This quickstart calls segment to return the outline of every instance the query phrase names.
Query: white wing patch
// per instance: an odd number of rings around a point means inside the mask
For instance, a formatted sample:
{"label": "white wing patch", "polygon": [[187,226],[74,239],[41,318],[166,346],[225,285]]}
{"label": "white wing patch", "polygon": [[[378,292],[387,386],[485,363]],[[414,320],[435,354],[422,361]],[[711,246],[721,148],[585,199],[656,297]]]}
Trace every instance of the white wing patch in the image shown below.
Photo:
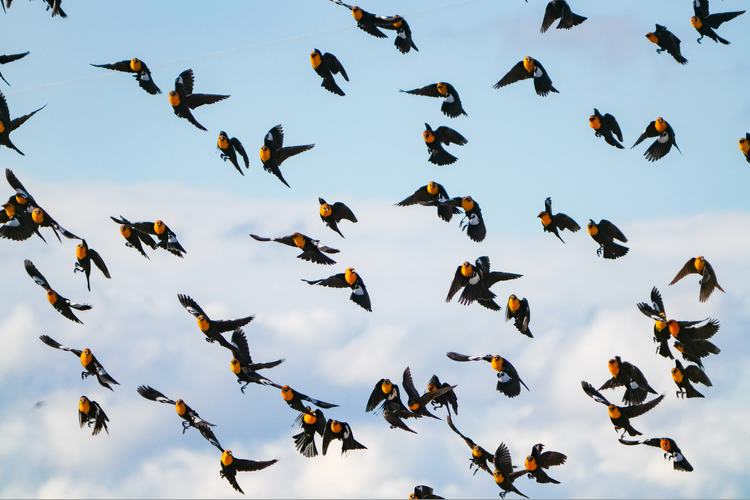
{"label": "white wing patch", "polygon": [[667,143],[669,140],[669,135],[666,130],[665,132],[662,133],[658,139],[658,142],[662,144]]}
{"label": "white wing patch", "polygon": [[451,104],[455,102],[455,99],[453,95],[452,94],[449,94],[445,97],[444,101],[449,104]]}
{"label": "white wing patch", "polygon": [[510,381],[511,377],[504,371],[503,371],[497,374],[498,380],[502,383],[506,383]]}

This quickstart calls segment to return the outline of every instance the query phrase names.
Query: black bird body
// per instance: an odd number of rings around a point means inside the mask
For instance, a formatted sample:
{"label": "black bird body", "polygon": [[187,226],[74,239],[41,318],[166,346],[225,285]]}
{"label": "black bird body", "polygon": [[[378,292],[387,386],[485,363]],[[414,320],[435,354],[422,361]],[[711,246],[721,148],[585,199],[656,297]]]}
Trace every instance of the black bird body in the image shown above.
{"label": "black bird body", "polygon": [[222,332],[233,331],[249,323],[254,319],[253,315],[237,319],[229,320],[211,320],[208,316],[197,303],[197,302],[187,295],[178,294],[178,299],[181,305],[192,315],[196,318],[200,330],[204,333],[206,341],[210,343],[217,342],[222,346],[234,352],[236,348],[224,339]]}
{"label": "black bird body", "polygon": [[663,394],[652,400],[646,403],[624,407],[620,407],[612,404],[593,387],[588,382],[582,381],[582,388],[587,395],[596,401],[607,406],[610,419],[616,431],[623,429],[621,437],[627,432],[630,436],[643,435],[639,431],[635,430],[630,423],[630,419],[644,414],[656,406],[664,399],[665,395]]}
{"label": "black bird body", "polygon": [[324,80],[320,85],[330,92],[343,97],[345,94],[335,82],[333,75],[341,74],[346,81],[349,81],[348,75],[339,60],[334,55],[327,52],[323,54],[316,47],[310,56],[311,64],[316,73]]}
{"label": "black bird body", "polygon": [[442,145],[456,144],[460,146],[464,145],[469,141],[453,129],[442,125],[433,131],[429,124],[425,123],[426,130],[423,133],[423,138],[430,154],[428,162],[438,165],[448,165],[455,162],[457,158],[446,151]]}
{"label": "black bird body", "polygon": [[671,369],[672,378],[679,389],[676,393],[677,397],[698,398],[704,398],[704,396],[693,387],[691,383],[700,383],[708,387],[712,387],[712,383],[703,370],[695,365],[690,365],[685,368],[679,360],[675,360],[675,368]]}
{"label": "black bird body", "polygon": [[70,300],[60,295],[54,290],[51,287],[47,281],[30,260],[26,259],[24,262],[24,266],[28,275],[33,279],[35,283],[42,287],[46,292],[48,302],[61,314],[68,319],[77,323],[83,324],[74,314],[71,309],[82,311],[90,310],[92,307],[87,304],[79,304],[71,302]]}
{"label": "black bird body", "polygon": [[627,254],[630,249],[614,242],[615,238],[623,243],[628,241],[622,232],[613,224],[610,221],[602,219],[597,225],[591,218],[587,228],[589,233],[592,237],[600,246],[597,250],[597,255],[607,259],[616,259]]}
{"label": "black bird body", "polygon": [[4,95],[0,91],[0,144],[14,150],[20,154],[24,155],[11,141],[9,136],[11,132],[18,128],[32,116],[46,106],[46,105],[30,113],[11,120],[8,106]]}
{"label": "black bird body", "polygon": [[[454,412],[457,416],[458,410],[458,404],[457,397],[454,391],[451,390],[434,398],[431,402],[434,411],[445,406],[450,416],[450,410],[452,407]],[[437,375],[433,375],[428,383],[427,392],[432,392],[442,388],[451,387],[450,384],[441,382]]]}
{"label": "black bird body", "polygon": [[701,36],[697,41],[701,43],[702,38],[706,36],[718,43],[729,45],[730,42],[717,35],[714,30],[718,29],[720,25],[746,12],[742,11],[719,13],[709,14],[709,7],[708,0],[694,0],[694,15],[691,19],[692,26],[698,31]]}
{"label": "black bird body", "polygon": [[416,51],[419,51],[413,41],[411,29],[405,19],[401,18],[399,20],[393,23],[393,25],[397,31],[394,44],[401,53],[404,54],[408,53],[412,48]]}
{"label": "black bird body", "polygon": [[107,372],[88,348],[83,350],[73,349],[62,345],[47,335],[43,335],[39,337],[42,342],[51,347],[70,352],[80,359],[82,365],[86,371],[82,372],[81,379],[94,375],[101,386],[113,391],[112,387],[108,384],[120,385]]}
{"label": "black bird body", "polygon": [[654,438],[636,441],[630,441],[620,438],[619,442],[625,445],[635,445],[642,444],[653,447],[659,448],[664,451],[664,458],[673,461],[674,470],[689,472],[693,471],[693,467],[684,456],[674,440],[670,438],[664,437],[662,438]]}
{"label": "black bird body", "polygon": [[547,31],[549,27],[553,24],[555,20],[560,19],[556,29],[569,29],[584,22],[587,18],[573,13],[567,1],[563,0],[552,0],[547,5],[540,32],[543,33]]}
{"label": "black bird body", "polygon": [[397,206],[410,206],[416,204],[424,206],[437,206],[437,213],[440,218],[447,222],[451,220],[454,215],[461,213],[458,207],[444,204],[451,199],[445,189],[441,184],[431,181],[425,186],[423,186],[417,190],[410,196],[398,203]]}
{"label": "black bird body", "polygon": [[445,394],[453,390],[456,386],[449,386],[429,391],[420,396],[414,384],[409,366],[407,367],[403,374],[402,386],[406,392],[408,398],[407,405],[410,411],[418,417],[428,417],[440,419],[427,410],[426,405],[437,397]]}
{"label": "black bird body", "polygon": [[535,445],[532,449],[531,455],[526,456],[525,465],[526,472],[529,478],[534,478],[539,483],[548,483],[559,484],[559,482],[547,475],[547,473],[543,470],[553,466],[563,465],[568,457],[561,453],[553,451],[542,452],[544,445],[540,443]]}
{"label": "black bird body", "polygon": [[77,261],[74,268],[74,272],[83,272],[87,281],[87,287],[90,292],[90,283],[91,263],[93,262],[107,279],[111,279],[110,274],[101,256],[94,250],[88,247],[86,240],[82,240],[76,248],[76,257]]}
{"label": "black bird body", "polygon": [[368,400],[366,407],[366,412],[370,412],[378,408],[382,413],[385,420],[390,424],[391,428],[399,428],[407,432],[416,433],[405,424],[402,419],[414,418],[418,416],[407,409],[402,402],[398,385],[394,384],[388,379],[381,379],[375,386]]}
{"label": "black bird body", "polygon": [[330,0],[337,4],[346,7],[351,11],[354,18],[357,22],[357,26],[364,31],[378,38],[388,38],[385,34],[381,32],[379,28],[397,30],[395,24],[402,19],[400,16],[381,16],[365,11],[357,6],[352,6],[344,3],[340,0]]}
{"label": "black bird body", "polygon": [[671,150],[672,145],[681,153],[676,143],[674,130],[663,118],[659,117],[658,119],[650,123],[636,142],[631,148],[632,149],[647,138],[655,137],[657,138],[647,150],[644,154],[647,160],[653,162],[662,158]]}
{"label": "black bird body", "polygon": [[444,499],[444,497],[435,494],[433,488],[429,486],[425,485],[419,485],[415,487],[413,493],[409,495],[409,499]]}
{"label": "black bird body", "polygon": [[468,116],[462,107],[460,98],[456,90],[450,83],[440,82],[420,88],[407,91],[401,91],[409,94],[416,95],[443,98],[443,103],[440,110],[447,116],[454,118],[464,115]]}
{"label": "black bird body", "polygon": [[656,28],[655,32],[650,32],[645,35],[648,40],[658,45],[657,53],[660,53],[665,50],[679,63],[684,65],[689,61],[681,55],[680,48],[680,39],[678,38],[664,26],[656,24]]}
{"label": "black bird body", "polygon": [[294,233],[287,236],[275,238],[268,238],[262,237],[252,234],[249,236],[258,241],[273,241],[281,243],[288,246],[299,248],[303,252],[296,258],[324,265],[332,265],[337,263],[323,253],[334,254],[339,253],[339,250],[322,245],[319,240],[315,240],[305,235],[298,233]]}
{"label": "black bird body", "polygon": [[244,493],[236,480],[236,474],[240,471],[255,471],[264,469],[276,463],[276,459],[268,461],[258,461],[234,458],[232,454],[231,450],[224,450],[222,456],[220,463],[221,467],[220,476],[227,479],[230,484],[237,491],[242,494]]}
{"label": "black bird body", "polygon": [[670,286],[676,283],[689,274],[697,274],[701,276],[699,283],[700,287],[699,302],[706,302],[715,289],[725,292],[717,282],[716,274],[711,265],[702,255],[697,257],[689,259],[670,283]]}
{"label": "black bird body", "polygon": [[453,423],[450,415],[448,415],[447,420],[449,427],[464,440],[472,451],[472,456],[470,460],[470,470],[475,467],[474,474],[475,476],[477,471],[481,469],[492,475],[492,472],[487,464],[493,462],[494,456],[485,449],[477,444],[472,440],[464,435],[457,429]]}
{"label": "black bird body", "polygon": [[122,216],[119,219],[112,216],[110,218],[115,222],[121,225],[120,230],[121,235],[126,239],[126,246],[135,249],[146,258],[150,260],[150,259],[143,248],[143,243],[155,251],[158,245],[156,243],[147,232],[136,229],[133,224]]}
{"label": "black bird body", "polygon": [[720,349],[706,339],[712,338],[719,328],[719,321],[712,318],[708,318],[705,320],[692,322],[682,322],[674,320],[667,321],[669,332],[676,340],[676,346],[686,360],[695,362],[700,364],[700,358],[706,357],[710,354],[720,354]]}
{"label": "black bird body", "polygon": [[642,372],[634,365],[628,362],[621,360],[620,356],[616,356],[608,361],[608,368],[612,376],[597,390],[612,389],[623,386],[625,390],[622,401],[628,405],[634,405],[643,403],[649,393],[658,394],[649,384]]}
{"label": "black bird body", "polygon": [[526,298],[520,299],[514,294],[509,297],[506,309],[505,316],[506,321],[514,320],[514,325],[518,331],[527,336],[533,339],[533,336],[529,328],[530,316],[530,307]]}
{"label": "black bird body", "polygon": [[666,314],[661,295],[656,287],[652,287],[651,296],[652,306],[647,303],[638,303],[637,306],[642,313],[655,321],[653,333],[653,341],[658,344],[657,353],[666,358],[673,359],[673,356],[670,350],[668,341],[671,337],[668,327]]}
{"label": "black bird body", "polygon": [[232,165],[244,176],[244,174],[237,160],[237,154],[240,154],[244,162],[245,168],[249,168],[249,159],[245,150],[240,141],[235,137],[229,138],[225,131],[221,131],[217,143],[217,147],[220,151],[220,157],[225,161],[229,160]]}
{"label": "black bird body", "polygon": [[264,169],[268,172],[273,174],[284,184],[288,187],[290,187],[283,177],[280,170],[280,165],[288,158],[313,148],[314,144],[299,146],[283,147],[284,133],[281,125],[277,125],[270,130],[264,138],[264,144],[260,150],[260,157]]}
{"label": "black bird body", "polygon": [[368,448],[355,440],[351,428],[347,422],[333,420],[329,420],[326,424],[322,444],[322,453],[325,457],[329,446],[333,440],[338,440],[342,442],[341,456],[345,456],[351,450],[367,449]]}
{"label": "black bird body", "polygon": [[173,108],[173,111],[178,117],[186,119],[200,130],[206,131],[207,129],[199,123],[193,116],[191,110],[203,105],[212,104],[230,97],[229,95],[197,94],[193,94],[194,78],[192,69],[188,69],[180,74],[175,81],[175,89],[169,92],[169,101]]}
{"label": "black bird body", "polygon": [[540,96],[547,96],[550,92],[559,93],[552,85],[551,79],[546,71],[538,61],[528,56],[519,62],[499,81],[493,87],[497,89],[528,78],[533,78],[536,93]]}
{"label": "black bird body", "polygon": [[307,401],[321,408],[327,409],[339,406],[337,405],[328,403],[315,399],[296,391],[286,384],[281,389],[282,398],[285,400],[289,407],[304,414],[307,410],[306,408],[302,403],[302,401]]}
{"label": "black bird body", "polygon": [[326,287],[341,288],[351,288],[352,292],[349,299],[369,312],[372,312],[371,301],[363,280],[354,268],[348,268],[345,272],[334,275],[324,279],[314,280],[309,280],[301,279],[311,285],[317,285]]}
{"label": "black bird body", "polygon": [[[4,64],[21,59],[22,58],[29,54],[29,50],[28,52],[18,54],[0,55],[0,64]],[[6,84],[10,85],[0,72],[0,77]]]}
{"label": "black bird body", "polygon": [[[450,302],[456,293],[463,288],[462,293],[458,301],[458,304],[469,305],[476,301],[487,308],[495,311],[500,310],[500,306],[494,302],[495,294],[489,290],[484,274],[484,268],[481,264],[480,259],[486,259],[488,265],[490,260],[486,257],[480,257],[473,265],[466,261],[456,269],[448,294],[446,298],[446,302]],[[510,276],[505,279],[513,279],[520,276]]]}
{"label": "black bird body", "polygon": [[589,117],[590,126],[595,132],[595,137],[603,137],[608,144],[619,149],[624,149],[623,145],[619,143],[623,141],[623,136],[618,123],[615,118],[615,117],[608,113],[603,115],[594,107],[594,114]]}
{"label": "black bird body", "polygon": [[458,207],[463,209],[465,214],[461,222],[461,228],[467,232],[467,236],[472,240],[476,242],[480,242],[484,240],[486,236],[486,229],[481,210],[477,202],[470,196],[464,197],[457,197],[441,203],[451,207]]}
{"label": "black bird body", "polygon": [[318,454],[314,438],[316,433],[322,437],[326,429],[326,420],[321,409],[313,411],[308,405],[303,413],[302,411],[295,420],[295,425],[302,428],[302,432],[293,436],[296,448],[301,454],[307,458],[311,458],[317,456]]}
{"label": "black bird body", "polygon": [[345,219],[355,223],[359,222],[350,208],[341,202],[336,202],[332,204],[328,204],[325,200],[319,197],[320,206],[319,211],[321,219],[330,228],[339,234],[342,238],[344,237],[338,228],[338,223]]}
{"label": "black bird body", "polygon": [[89,428],[93,427],[92,435],[95,436],[99,434],[103,428],[108,433],[107,423],[109,420],[107,416],[99,404],[95,401],[89,400],[86,396],[82,396],[79,400],[79,409],[78,414],[80,427],[82,428],[87,424]]}
{"label": "black bird body", "polygon": [[[181,245],[177,239],[176,235],[161,219],[154,222],[132,222],[128,221],[121,216],[120,220],[115,222],[128,225],[138,233],[138,238],[148,245],[150,237],[153,236],[159,241],[152,248],[161,248],[178,257],[182,258],[186,251]],[[144,234],[150,236],[146,240],[139,237]]]}
{"label": "black bird body", "polygon": [[521,394],[521,384],[528,390],[529,390],[525,383],[521,379],[513,365],[506,359],[498,355],[473,356],[469,356],[453,352],[448,352],[447,357],[455,361],[463,362],[470,361],[479,361],[483,360],[489,362],[494,370],[498,372],[497,376],[498,381],[495,389],[511,399]]}
{"label": "black bird body", "polygon": [[283,358],[272,362],[262,363],[254,363],[250,355],[247,339],[241,328],[237,328],[233,332],[231,337],[234,356],[229,366],[238,379],[238,383],[244,384],[241,388],[241,392],[244,393],[245,388],[251,383],[275,387],[280,390],[283,387],[257,373],[258,370],[272,368],[279,365],[285,361]]}
{"label": "black bird body", "polygon": [[138,82],[140,87],[148,93],[152,95],[161,94],[161,90],[157,87],[151,76],[151,73],[146,64],[137,58],[132,59],[110,64],[103,64],[101,65],[91,64],[91,66],[103,68],[116,71],[131,73]]}
{"label": "black bird body", "polygon": [[564,213],[552,214],[552,206],[551,197],[545,198],[545,210],[537,215],[540,218],[543,225],[543,230],[553,234],[564,243],[565,243],[560,236],[558,230],[564,230],[566,229],[574,233],[580,230],[580,226],[570,217]]}
{"label": "black bird body", "polygon": [[509,450],[505,444],[501,443],[495,452],[493,458],[494,471],[493,472],[493,477],[496,483],[502,490],[500,494],[501,498],[505,498],[505,495],[509,492],[515,493],[525,498],[529,498],[515,487],[513,483],[517,478],[527,474],[526,470],[513,471],[512,459]]}

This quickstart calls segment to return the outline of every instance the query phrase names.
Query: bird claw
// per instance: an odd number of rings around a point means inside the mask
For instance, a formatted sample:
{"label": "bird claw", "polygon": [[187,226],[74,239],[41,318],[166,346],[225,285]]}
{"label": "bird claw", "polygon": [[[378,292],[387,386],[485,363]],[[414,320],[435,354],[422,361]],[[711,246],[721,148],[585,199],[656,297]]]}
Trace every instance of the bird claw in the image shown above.
{"label": "bird claw", "polygon": [[81,264],[75,263],[74,272],[74,273],[79,272],[85,272],[82,266],[79,265]]}
{"label": "bird claw", "polygon": [[82,375],[82,380],[83,380],[91,375],[90,373],[86,372],[82,372],[81,377]]}
{"label": "bird claw", "polygon": [[126,241],[125,246],[130,248],[134,248],[133,244],[129,243],[131,242],[127,242]]}
{"label": "bird claw", "polygon": [[[244,395],[245,388],[250,384],[248,383],[247,383],[241,387],[241,391]],[[239,384],[240,383],[242,382],[238,380]]]}
{"label": "bird claw", "polygon": [[657,49],[656,52],[660,54],[660,53],[664,51],[666,49]]}
{"label": "bird claw", "polygon": [[698,39],[697,40],[698,43],[700,44],[703,37],[703,36]]}
{"label": "bird claw", "polygon": [[603,248],[601,245],[597,250],[597,256],[600,257],[601,257],[603,249]]}

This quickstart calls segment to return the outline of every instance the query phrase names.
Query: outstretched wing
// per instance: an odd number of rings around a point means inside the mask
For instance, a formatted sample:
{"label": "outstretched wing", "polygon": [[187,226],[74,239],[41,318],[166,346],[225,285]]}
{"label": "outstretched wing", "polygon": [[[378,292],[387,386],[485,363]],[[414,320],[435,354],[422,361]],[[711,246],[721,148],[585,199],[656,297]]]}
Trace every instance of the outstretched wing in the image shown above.
{"label": "outstretched wing", "polygon": [[143,397],[150,400],[166,404],[176,405],[176,401],[169,399],[165,395],[149,386],[139,386],[136,391]]}
{"label": "outstretched wing", "polygon": [[26,259],[24,263],[25,268],[30,277],[35,281],[35,283],[42,287],[46,290],[50,290],[51,288],[48,283],[44,277],[36,268],[30,260]]}
{"label": "outstretched wing", "polygon": [[191,314],[196,318],[202,315],[207,318],[208,317],[199,305],[191,297],[182,294],[178,294],[178,298],[181,304]]}
{"label": "outstretched wing", "polygon": [[582,381],[581,384],[584,391],[589,396],[596,401],[610,407],[611,403],[589,383],[585,381]]}

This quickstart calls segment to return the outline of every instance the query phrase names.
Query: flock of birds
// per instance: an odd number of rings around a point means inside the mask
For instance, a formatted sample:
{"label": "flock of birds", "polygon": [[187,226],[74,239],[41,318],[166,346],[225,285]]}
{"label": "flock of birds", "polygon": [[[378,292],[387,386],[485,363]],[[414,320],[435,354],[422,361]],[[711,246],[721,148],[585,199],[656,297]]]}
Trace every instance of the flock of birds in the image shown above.
{"label": "flock of birds", "polygon": [[[566,454],[544,450],[544,444],[535,444],[521,466],[515,466],[504,442],[491,452],[460,432],[450,417],[459,411],[455,387],[432,375],[423,394],[418,391],[407,366],[401,384],[408,400],[404,404],[399,386],[385,377],[376,383],[364,410],[379,412],[391,427],[416,434],[403,420],[426,417],[439,419],[427,409],[447,409],[447,424],[471,449],[470,466],[491,474],[503,498],[509,491],[525,497],[513,483],[524,474],[540,483],[560,483],[545,472],[549,467],[564,465]],[[232,355],[230,367],[243,391],[251,383],[274,387],[297,416],[295,422],[302,430],[293,437],[296,449],[306,457],[318,456],[315,435],[322,436],[322,455],[326,454],[332,441],[340,440],[342,453],[368,448],[356,440],[348,422],[325,418],[322,410],[337,407],[265,378],[259,371],[280,365],[284,360],[254,363],[242,327],[253,321],[253,315],[231,320],[212,320],[192,297],[180,294],[177,300],[194,317],[207,342],[225,347]],[[675,360],[672,376],[681,397],[704,398],[691,384],[711,385],[702,360],[721,351],[709,340],[719,329],[719,322],[712,318],[696,321],[678,321],[667,317],[660,292],[654,286],[650,303],[638,303],[639,311],[655,321],[653,333],[658,355]],[[616,356],[607,363],[611,377],[598,388],[582,380],[583,392],[605,407],[623,445],[645,445],[662,449],[678,471],[694,470],[672,437],[626,440],[623,435],[642,436],[629,422],[657,406],[665,397],[664,393],[646,402],[648,395],[657,393],[635,365]],[[20,242],[36,236],[47,242],[39,229],[50,228],[55,236],[80,241],[76,248],[75,272],[83,272],[90,292],[93,266],[107,279],[111,278],[103,257],[82,238],[65,229],[38,202],[9,168],[4,171],[13,193],[0,210],[0,237]],[[181,399],[173,400],[148,385],[136,389],[145,399],[174,406],[182,422],[183,432],[192,427],[221,452],[220,473],[239,493],[243,492],[235,477],[239,471],[257,471],[275,464],[277,460],[259,461],[235,458],[231,451],[223,448],[208,422]],[[436,207],[438,217],[449,223],[455,215],[463,215],[462,227],[472,241],[483,242],[487,233],[479,203],[470,196],[450,197],[444,186],[431,181],[396,205]],[[488,256],[457,266],[445,302],[461,291],[458,303],[467,306],[475,302],[493,311],[502,310],[490,288],[497,282],[521,278],[520,274],[491,271]],[[187,254],[174,233],[162,220],[132,222],[123,217],[112,217],[127,245],[149,259],[144,247],[165,250],[180,259]],[[336,0],[331,1],[350,10],[359,28],[377,38],[388,38],[381,30],[395,30],[395,46],[403,55],[417,49],[409,26],[402,16],[380,16]],[[206,131],[192,113],[196,108],[228,99],[228,95],[194,93],[194,73],[190,68],[179,75],[167,97],[175,115]],[[263,168],[289,187],[280,170],[283,161],[313,148],[314,144],[285,147],[282,125],[275,126],[266,134],[259,154]],[[458,362],[487,361],[497,374],[496,390],[510,399],[518,396],[526,386],[512,362],[498,355],[471,356],[448,351],[448,358]],[[299,232],[279,237],[250,236],[257,241],[281,243],[301,251],[297,258],[323,265],[333,265],[338,250]],[[539,97],[558,92],[540,61],[525,56],[494,87],[499,88],[530,78]],[[609,220],[587,223],[587,231],[599,246],[596,254],[608,260],[624,257],[628,252],[626,236]],[[442,146],[467,144],[467,140],[457,131],[444,125],[434,129],[425,123],[424,139],[431,164],[448,165],[458,160]],[[352,267],[344,272],[316,280],[303,280],[311,285],[350,289],[350,300],[370,313],[373,306],[363,279]],[[632,147],[650,138],[656,138],[644,154],[648,161],[657,161],[677,147],[674,130],[662,117],[650,123]],[[27,259],[23,265],[33,281],[45,290],[48,302],[64,317],[81,324],[74,311],[91,310],[91,305],[75,303],[55,290],[33,262]],[[119,385],[89,349],[70,348],[43,334],[41,342],[56,349],[72,352],[83,365],[82,378],[95,377],[101,386],[114,392],[113,385]],[[309,57],[314,71],[323,79],[321,86],[335,95],[345,95],[333,76],[350,81],[342,63],[332,54],[314,49]],[[709,13],[707,0],[695,0],[692,24],[701,36],[728,45],[714,30],[745,12]],[[688,259],[669,286],[691,274],[700,275],[699,302],[705,302],[716,288],[723,292],[711,264],[701,256]],[[441,82],[402,92],[442,99],[441,111],[450,118],[467,116],[457,91],[450,83]],[[140,87],[151,95],[162,94],[145,62],[137,58],[93,66],[133,74]],[[573,13],[565,0],[551,0],[546,8],[540,32],[545,32],[559,18],[558,29],[571,29],[588,19]],[[560,231],[577,232],[582,227],[565,213],[553,213],[551,197],[546,199],[540,217],[543,229],[563,241]],[[79,423],[97,435],[107,430],[108,416],[97,402],[83,395],[79,401]],[[242,175],[250,160],[240,141],[221,130],[217,143],[222,159],[231,163]],[[342,202],[329,203],[320,197],[320,217],[327,227],[344,238],[339,225],[342,221],[359,222],[351,209]],[[616,148],[623,149],[621,131],[616,119],[595,109],[588,122],[597,135]],[[531,338],[529,300],[511,295],[506,303],[505,317],[524,335]],[[5,98],[0,92],[0,144],[23,154],[10,140],[10,134],[44,107],[12,120]],[[658,23],[655,31],[645,36],[683,65],[688,61],[680,54],[680,40]],[[612,404],[600,391],[624,387],[623,406]],[[428,485],[416,486],[412,498],[439,498]],[[53,16],[66,17],[58,0],[46,0]],[[750,133],[739,141],[740,149],[750,163]],[[0,56],[0,65],[25,57],[27,53]],[[669,347],[670,340],[686,364],[675,358]]]}

